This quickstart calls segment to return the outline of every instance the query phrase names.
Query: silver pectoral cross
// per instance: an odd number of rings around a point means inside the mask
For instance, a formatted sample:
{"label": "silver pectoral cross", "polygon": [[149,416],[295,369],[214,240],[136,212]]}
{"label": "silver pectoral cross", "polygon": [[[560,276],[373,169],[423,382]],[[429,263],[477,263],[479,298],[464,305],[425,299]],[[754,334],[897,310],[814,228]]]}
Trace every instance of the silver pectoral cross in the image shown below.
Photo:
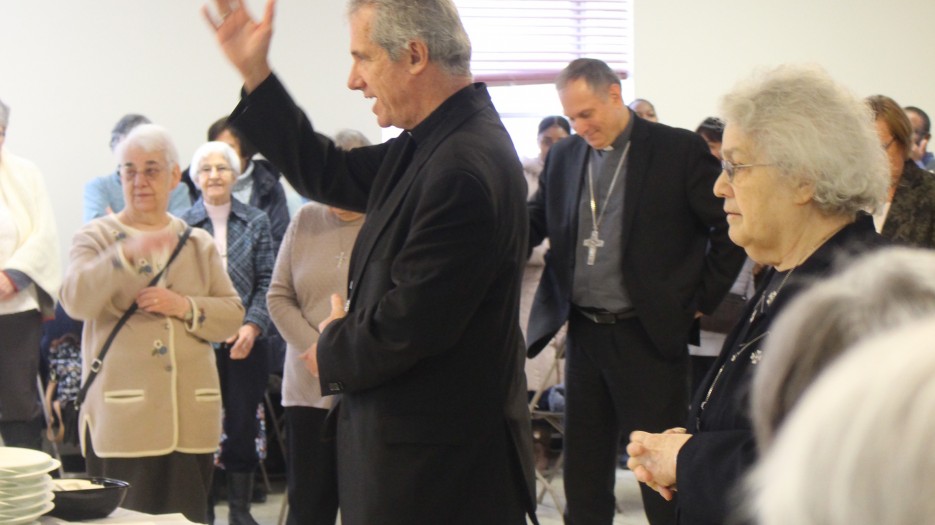
{"label": "silver pectoral cross", "polygon": [[598,230],[593,229],[589,238],[583,241],[582,245],[588,248],[587,264],[591,266],[595,264],[597,249],[604,246],[604,241],[598,238]]}
{"label": "silver pectoral cross", "polygon": [[334,257],[337,259],[337,266],[335,267],[339,268],[343,265],[346,260],[346,256],[344,251],[343,251],[338,255]]}

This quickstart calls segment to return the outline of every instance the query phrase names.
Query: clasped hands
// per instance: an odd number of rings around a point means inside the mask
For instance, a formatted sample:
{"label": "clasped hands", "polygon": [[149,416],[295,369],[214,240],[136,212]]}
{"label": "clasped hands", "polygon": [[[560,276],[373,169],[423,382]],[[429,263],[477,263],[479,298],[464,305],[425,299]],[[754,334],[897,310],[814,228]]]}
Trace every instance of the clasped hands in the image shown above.
{"label": "clasped hands", "polygon": [[[327,326],[334,320],[342,318],[346,316],[342,299],[336,292],[330,296],[331,308],[331,312],[328,317],[321,322],[318,327],[319,334],[323,333]],[[306,351],[299,355],[299,359],[303,360],[306,368],[313,377],[319,377],[319,371],[317,359],[317,342],[311,345]]]}
{"label": "clasped hands", "polygon": [[[157,286],[145,287],[137,293],[135,300],[140,310],[148,313],[162,315],[184,319],[191,311],[191,304],[186,297],[167,288]],[[130,264],[136,264],[141,260],[151,260],[155,254],[168,251],[174,248],[179,241],[178,236],[169,232],[150,233],[133,237],[119,244],[118,248]]]}
{"label": "clasped hands", "polygon": [[688,434],[685,428],[671,428],[662,433],[649,433],[641,431],[635,431],[630,434],[630,441],[626,448],[629,458],[626,465],[634,474],[638,481],[646,484],[670,502],[673,498],[676,490],[676,462],[679,451],[692,436]]}

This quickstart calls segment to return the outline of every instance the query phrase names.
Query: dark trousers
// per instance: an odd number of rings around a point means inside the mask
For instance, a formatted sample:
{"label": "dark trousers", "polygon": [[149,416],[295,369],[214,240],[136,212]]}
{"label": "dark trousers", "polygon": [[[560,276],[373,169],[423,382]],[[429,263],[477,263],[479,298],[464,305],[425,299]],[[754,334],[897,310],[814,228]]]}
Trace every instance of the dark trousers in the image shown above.
{"label": "dark trousers", "polygon": [[289,506],[288,525],[335,525],[338,508],[336,453],[335,443],[333,439],[324,440],[321,435],[328,409],[295,406],[284,408],[287,426],[287,448],[288,498]]}
{"label": "dark trousers", "polygon": [[39,350],[42,328],[41,314],[36,310],[11,314],[0,315],[0,422],[29,422],[40,416],[39,394],[36,383],[40,354]]}
{"label": "dark trousers", "polygon": [[[637,318],[621,320],[614,324],[596,324],[573,311],[569,324],[566,364],[566,410],[564,483],[567,502],[565,523],[569,525],[607,525],[612,523],[615,507],[614,485],[621,438],[627,438],[634,429],[655,432],[682,425],[687,417],[689,369],[687,352],[675,360],[664,359],[655,347]],[[642,498],[650,523],[654,525],[675,523],[675,502],[667,502],[653,490],[641,484]]]}
{"label": "dark trousers", "polygon": [[213,472],[213,454],[191,454],[176,452],[160,456],[129,458],[100,458],[94,454],[90,434],[86,433],[87,456],[86,460],[88,475],[127,481],[131,486],[121,506],[128,509],[151,514],[181,513],[190,521],[197,523],[206,523],[207,499]]}
{"label": "dark trousers", "polygon": [[215,349],[224,411],[223,427],[225,436],[221,446],[220,459],[226,471],[233,473],[253,473],[259,465],[259,459],[256,448],[256,440],[259,430],[257,415],[258,406],[262,403],[268,382],[268,362],[266,341],[259,337],[247,358],[240,360],[231,360],[228,345],[221,345]]}

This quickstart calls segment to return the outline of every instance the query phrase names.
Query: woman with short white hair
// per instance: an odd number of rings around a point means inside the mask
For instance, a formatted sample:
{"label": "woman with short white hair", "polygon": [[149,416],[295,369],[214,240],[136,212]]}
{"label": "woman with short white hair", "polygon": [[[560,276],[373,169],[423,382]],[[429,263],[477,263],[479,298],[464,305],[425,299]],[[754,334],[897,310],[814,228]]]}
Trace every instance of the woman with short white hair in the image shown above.
{"label": "woman with short white hair", "polygon": [[730,494],[758,455],[748,407],[750,379],[762,360],[765,339],[772,331],[773,319],[806,284],[827,275],[836,253],[856,245],[875,245],[881,243],[868,213],[882,202],[888,182],[885,156],[877,144],[872,117],[866,105],[818,68],[786,65],[752,77],[723,97],[721,113],[726,121],[722,143],[723,170],[713,189],[723,199],[731,238],[756,262],[769,267],[757,292],[749,300],[739,323],[729,334],[718,358],[694,396],[686,428],[672,429],[660,435],[634,431],[627,449],[631,457],[628,464],[638,479],[659,491],[664,497],[672,498],[677,489],[679,524],[719,524],[725,522],[735,509]]}
{"label": "woman with short white hair", "polygon": [[[197,148],[190,165],[192,173],[201,190],[201,197],[181,218],[193,227],[202,228],[212,235],[216,248],[245,308],[245,316],[239,329],[231,332],[223,343],[214,346],[224,408],[224,436],[218,457],[226,476],[229,511],[228,520],[231,525],[257,525],[250,513],[254,475],[260,460],[256,444],[259,428],[257,411],[262,402],[268,380],[268,340],[260,336],[267,332],[270,322],[266,299],[275,260],[270,222],[266,213],[233,198],[233,186],[240,174],[240,160],[234,149],[224,142],[211,141]],[[209,522],[213,522],[213,499],[209,504]]]}
{"label": "woman with short white hair", "polygon": [[90,475],[127,480],[131,486],[122,506],[151,514],[182,513],[190,521],[205,522],[207,493],[212,477],[212,460],[221,432],[221,403],[218,377],[210,341],[222,341],[236,331],[243,318],[243,308],[209,235],[168,213],[170,194],[181,180],[177,151],[166,129],[147,123],[135,128],[117,147],[116,154],[126,206],[123,210],[91,221],[75,234],[60,298],[69,316],[85,322],[82,338],[82,377],[88,393],[80,407],[79,426],[82,446]]}

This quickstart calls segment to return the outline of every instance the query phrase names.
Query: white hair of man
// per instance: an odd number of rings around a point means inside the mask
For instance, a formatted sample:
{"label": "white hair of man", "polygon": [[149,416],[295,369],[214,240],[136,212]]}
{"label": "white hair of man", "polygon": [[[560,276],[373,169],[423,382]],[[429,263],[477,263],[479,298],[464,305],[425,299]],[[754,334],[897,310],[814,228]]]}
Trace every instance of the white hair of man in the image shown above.
{"label": "white hair of man", "polygon": [[769,447],[777,430],[816,376],[843,352],[859,340],[935,312],[935,252],[917,248],[891,247],[871,253],[854,262],[850,254],[842,254],[838,262],[848,265],[846,269],[829,279],[818,282],[795,298],[777,319],[763,348],[763,356],[752,382],[751,395],[751,415],[758,444],[762,450]]}
{"label": "white hair of man", "polygon": [[347,13],[352,14],[364,7],[374,7],[375,13],[370,36],[373,42],[386,50],[391,60],[395,61],[400,60],[410,41],[420,40],[425,43],[429,51],[429,60],[437,64],[446,72],[453,76],[470,77],[471,44],[462,24],[457,8],[452,0],[349,0]]}
{"label": "white hair of man", "polygon": [[131,130],[124,140],[118,143],[115,150],[115,155],[118,161],[124,158],[124,154],[128,148],[138,148],[147,153],[158,152],[162,153],[168,169],[179,166],[179,157],[178,152],[168,131],[161,126],[154,124],[141,124]]}
{"label": "white hair of man", "polygon": [[810,387],[781,430],[774,444],[748,478],[749,509],[760,525],[914,525],[932,522],[935,510],[935,456],[932,452],[932,437],[935,433],[935,317],[928,317],[877,336],[848,351]]}
{"label": "white hair of man", "polygon": [[194,183],[200,188],[200,182],[198,174],[201,162],[208,156],[212,154],[221,154],[225,159],[232,171],[234,181],[242,174],[240,161],[239,157],[234,149],[226,143],[218,141],[210,141],[199,146],[194,153],[190,165],[190,175]]}
{"label": "white hair of man", "polygon": [[860,210],[873,211],[882,203],[889,185],[889,174],[886,156],[880,148],[872,114],[865,102],[834,81],[824,70],[816,66],[784,65],[756,74],[744,81],[723,97],[721,113],[729,126],[734,126],[749,136],[759,157],[755,162],[774,164],[795,183],[801,180],[815,184],[814,202],[829,215],[854,215]]}

